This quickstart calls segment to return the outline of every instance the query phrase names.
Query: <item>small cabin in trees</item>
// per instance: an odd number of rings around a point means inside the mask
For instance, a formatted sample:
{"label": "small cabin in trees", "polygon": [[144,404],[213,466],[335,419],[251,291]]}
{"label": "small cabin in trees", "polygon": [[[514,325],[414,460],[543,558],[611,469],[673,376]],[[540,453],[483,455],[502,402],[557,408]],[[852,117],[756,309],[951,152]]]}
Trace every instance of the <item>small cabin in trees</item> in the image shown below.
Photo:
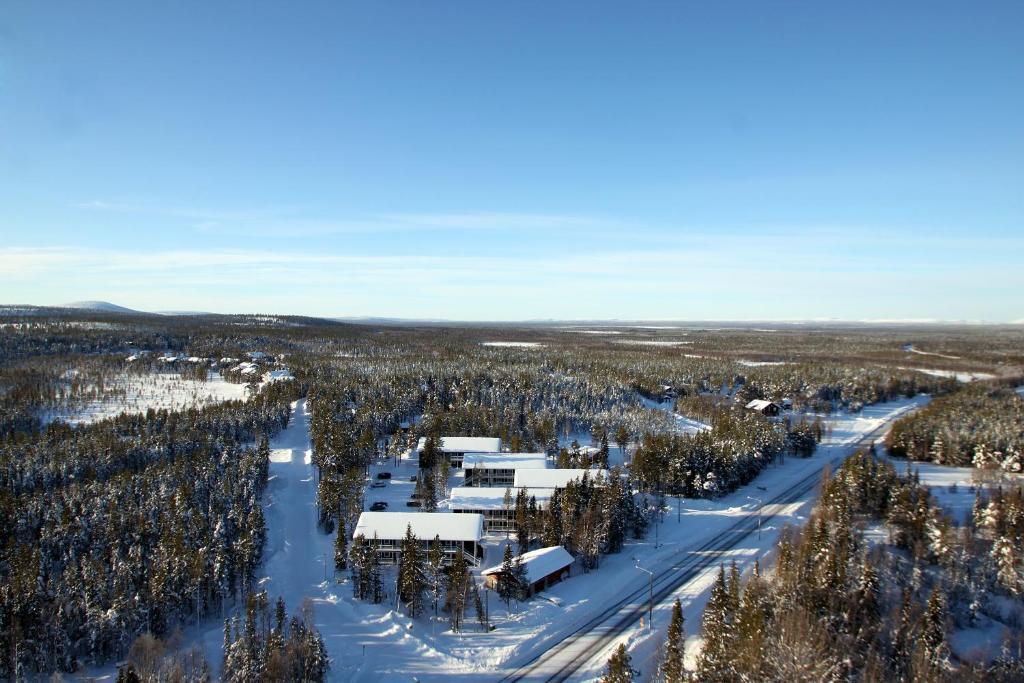
{"label": "small cabin in trees", "polygon": [[513,485],[515,472],[520,469],[544,469],[548,467],[548,461],[545,453],[466,453],[463,459],[463,468],[465,472],[465,487],[509,487]]}
{"label": "small cabin in trees", "polygon": [[[449,464],[453,467],[461,468],[466,453],[497,453],[501,451],[501,439],[486,437],[460,437],[446,436],[438,439],[438,454],[448,460]],[[423,458],[423,452],[427,441],[426,437],[421,437],[418,441],[415,454],[422,469],[425,465]]]}
{"label": "small cabin in trees", "polygon": [[[515,502],[521,489],[488,487],[454,487],[450,493],[448,507],[454,513],[483,515],[484,525],[487,531],[515,531]],[[544,509],[549,502],[554,489],[525,489],[527,498],[534,498],[539,509]],[[510,492],[511,500],[507,506],[505,498],[506,491]]]}
{"label": "small cabin in trees", "polygon": [[[569,576],[574,559],[572,555],[562,546],[552,546],[527,552],[520,556],[520,561],[524,567],[527,581],[526,592],[531,595],[559,582]],[[487,586],[492,588],[496,587],[503,573],[502,566],[498,565],[481,571]]]}
{"label": "small cabin in trees", "polygon": [[478,514],[464,514],[411,512],[362,512],[353,533],[353,540],[360,535],[374,546],[382,564],[398,563],[403,539],[409,526],[418,540],[424,552],[428,552],[433,541],[438,537],[443,551],[445,564],[450,565],[456,554],[461,553],[471,566],[479,566],[485,556],[481,542],[484,531],[484,517]]}
{"label": "small cabin in trees", "polygon": [[755,411],[767,416],[776,416],[780,414],[781,410],[781,406],[771,401],[760,399],[756,399],[750,401],[745,407],[746,409]]}
{"label": "small cabin in trees", "polygon": [[516,470],[514,484],[514,488],[543,489],[563,489],[570,481],[579,480],[587,476],[590,482],[599,485],[605,484],[608,480],[609,475],[607,470],[574,468],[565,468],[561,469],[528,469]]}

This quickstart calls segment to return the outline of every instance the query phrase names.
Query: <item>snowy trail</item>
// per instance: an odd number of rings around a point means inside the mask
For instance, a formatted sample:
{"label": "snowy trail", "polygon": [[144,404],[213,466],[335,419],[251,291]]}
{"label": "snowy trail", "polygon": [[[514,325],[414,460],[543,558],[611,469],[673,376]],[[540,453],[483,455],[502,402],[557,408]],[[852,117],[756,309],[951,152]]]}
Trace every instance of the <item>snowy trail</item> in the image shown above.
{"label": "snowy trail", "polygon": [[309,430],[309,416],[304,398],[293,405],[293,417],[287,429],[281,432],[271,443],[271,459],[266,512],[268,523],[268,540],[260,587],[272,595],[283,595],[290,610],[294,610],[303,597],[322,597],[325,588],[324,555],[331,560],[331,538],[317,530],[315,505],[316,491],[313,468],[310,463],[311,449]]}
{"label": "snowy trail", "polygon": [[315,476],[311,462],[310,417],[305,400],[293,403],[293,418],[288,427],[271,442],[271,464],[265,509],[268,531],[267,545],[259,586],[273,600],[279,595],[285,599],[289,613],[294,613],[307,598],[313,603],[316,624],[324,640],[331,663],[328,679],[334,681],[373,681],[396,680],[391,667],[396,666],[404,673],[399,680],[413,680],[414,676],[422,678],[441,669],[458,668],[458,663],[412,635],[410,620],[384,606],[354,603],[346,571],[341,577],[344,583],[338,583],[333,570],[333,546],[335,534],[324,534],[317,526]]}

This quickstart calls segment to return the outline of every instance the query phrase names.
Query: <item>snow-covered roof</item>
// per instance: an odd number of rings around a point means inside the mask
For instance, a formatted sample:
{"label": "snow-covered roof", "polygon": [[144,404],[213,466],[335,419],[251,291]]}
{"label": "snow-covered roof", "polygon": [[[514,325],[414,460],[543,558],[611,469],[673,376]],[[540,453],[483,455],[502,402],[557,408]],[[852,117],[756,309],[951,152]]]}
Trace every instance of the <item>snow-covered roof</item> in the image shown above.
{"label": "snow-covered roof", "polygon": [[[440,438],[439,449],[444,452],[464,453],[473,452],[500,452],[501,448],[501,439],[488,437],[458,437],[449,436]],[[417,445],[417,450],[422,450],[426,444],[426,437],[421,437]]]}
{"label": "snow-covered roof", "polygon": [[419,512],[362,512],[353,533],[353,538],[359,535],[371,540],[376,533],[378,539],[396,540],[404,538],[407,527],[411,525],[412,533],[421,540],[431,540],[438,536],[445,541],[472,541],[479,542],[483,535],[483,516],[478,514],[433,513]]}
{"label": "snow-covered roof", "polygon": [[295,379],[288,369],[280,369],[278,370],[274,370],[270,372],[267,378],[268,381],[285,380]]}
{"label": "snow-covered roof", "polygon": [[545,453],[466,453],[463,459],[463,469],[542,469],[548,466],[547,458]]}
{"label": "snow-covered roof", "polygon": [[606,481],[609,473],[605,470],[573,469],[528,469],[516,470],[514,480],[514,487],[539,488],[563,488],[572,480],[580,479],[586,474],[591,481],[599,477]]}
{"label": "snow-covered roof", "polygon": [[[449,501],[449,508],[463,510],[499,510],[504,508],[505,487],[456,487],[451,490]],[[543,504],[550,500],[554,489],[548,488],[526,489],[526,495],[535,497],[538,504]],[[511,491],[513,506],[519,490],[513,487]]]}
{"label": "snow-covered roof", "polygon": [[754,399],[749,402],[745,407],[749,409],[761,411],[770,406],[774,404],[772,401],[761,399]]}
{"label": "snow-covered roof", "polygon": [[[537,581],[553,573],[571,565],[574,561],[574,557],[562,546],[552,546],[527,552],[520,556],[520,560],[526,571],[527,578],[530,582]],[[481,571],[481,575],[489,575],[501,573],[502,569],[501,564]]]}

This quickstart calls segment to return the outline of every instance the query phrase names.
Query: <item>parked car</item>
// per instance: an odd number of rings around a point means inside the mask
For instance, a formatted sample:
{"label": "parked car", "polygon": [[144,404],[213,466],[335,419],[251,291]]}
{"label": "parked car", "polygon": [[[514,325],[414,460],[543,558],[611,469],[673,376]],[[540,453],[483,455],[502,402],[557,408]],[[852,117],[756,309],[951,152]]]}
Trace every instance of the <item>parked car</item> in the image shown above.
{"label": "parked car", "polygon": [[390,472],[381,472],[377,474],[377,479],[380,480],[389,480],[393,477],[392,476]]}
{"label": "parked car", "polygon": [[376,501],[371,505],[370,510],[373,511],[386,511],[388,508],[388,503],[383,501]]}
{"label": "parked car", "polygon": [[422,507],[422,502],[417,500],[410,500],[405,504],[409,507],[415,508],[419,508]]}
{"label": "parked car", "polygon": [[378,481],[371,484],[370,487],[376,489],[384,488],[386,487],[386,483],[382,481]]}
{"label": "parked car", "polygon": [[412,482],[417,482],[418,480],[418,476],[416,475],[412,475],[409,480]]}

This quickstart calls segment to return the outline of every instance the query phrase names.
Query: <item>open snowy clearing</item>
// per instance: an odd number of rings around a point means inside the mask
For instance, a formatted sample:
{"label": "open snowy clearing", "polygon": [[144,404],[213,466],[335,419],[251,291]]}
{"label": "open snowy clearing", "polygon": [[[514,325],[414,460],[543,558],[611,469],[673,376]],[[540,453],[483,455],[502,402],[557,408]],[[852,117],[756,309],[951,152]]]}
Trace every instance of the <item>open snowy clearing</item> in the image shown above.
{"label": "open snowy clearing", "polygon": [[933,376],[950,378],[954,378],[963,383],[967,383],[979,380],[993,379],[996,375],[984,372],[970,372],[936,369],[930,369],[911,367],[901,367],[897,369],[904,370],[910,370]]}
{"label": "open snowy clearing", "polygon": [[916,349],[911,343],[906,349],[908,352],[917,354],[922,355],[932,356],[955,360],[960,360],[962,357],[933,352],[929,352]]}
{"label": "open snowy clearing", "polygon": [[[248,385],[228,382],[215,372],[205,381],[186,379],[177,374],[154,373],[145,375],[123,374],[102,386],[103,397],[82,402],[73,401],[62,407],[47,412],[43,419],[45,424],[59,419],[74,425],[87,424],[118,415],[122,413],[142,414],[150,409],[159,410],[164,409],[173,411],[202,407],[230,400],[245,400],[250,396]],[[69,381],[75,377],[76,372],[72,370],[65,374],[65,379]]]}
{"label": "open snowy clearing", "polygon": [[615,340],[615,343],[633,345],[642,345],[660,347],[673,347],[693,344],[693,341],[665,340]]}
{"label": "open snowy clearing", "polygon": [[703,431],[711,430],[711,426],[707,424],[674,411],[674,402],[670,401],[662,402],[658,402],[645,397],[641,397],[645,407],[661,411],[671,416],[675,422],[675,427],[680,433],[693,434]]}
{"label": "open snowy clearing", "polygon": [[543,347],[544,344],[533,342],[500,341],[490,341],[488,342],[482,342],[480,346],[496,347],[519,348],[530,348],[530,349]]}

